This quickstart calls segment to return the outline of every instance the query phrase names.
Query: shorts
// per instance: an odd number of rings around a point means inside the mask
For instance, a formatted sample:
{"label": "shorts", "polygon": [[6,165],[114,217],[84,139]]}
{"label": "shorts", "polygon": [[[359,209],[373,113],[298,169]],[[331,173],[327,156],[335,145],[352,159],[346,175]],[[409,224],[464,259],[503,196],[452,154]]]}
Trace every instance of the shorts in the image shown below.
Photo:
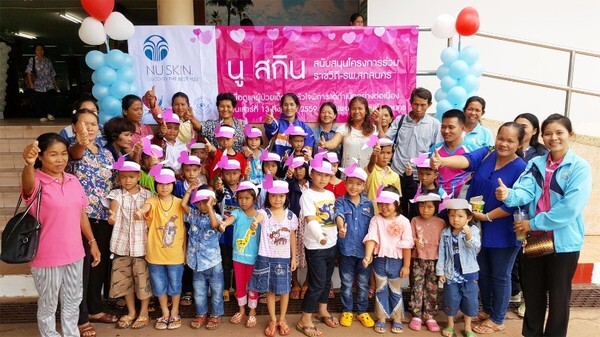
{"label": "shorts", "polygon": [[158,297],[167,294],[172,296],[181,294],[182,284],[182,277],[184,268],[184,264],[172,265],[160,265],[148,263],[148,267],[150,272],[150,279],[154,295]]}
{"label": "shorts", "polygon": [[271,258],[258,255],[253,272],[248,288],[253,291],[261,293],[271,292],[280,295],[289,293],[291,289],[291,277],[290,258]]}
{"label": "shorts", "polygon": [[469,281],[465,283],[444,284],[443,299],[443,309],[447,316],[455,316],[459,308],[466,315],[470,317],[476,317],[479,311],[479,306],[478,293],[479,289],[477,281]]}
{"label": "shorts", "polygon": [[109,297],[114,298],[124,297],[125,295],[135,293],[138,299],[142,300],[150,298],[153,295],[150,280],[150,275],[147,263],[143,257],[137,257],[121,256],[114,259],[112,263],[111,281],[111,285],[109,293]]}

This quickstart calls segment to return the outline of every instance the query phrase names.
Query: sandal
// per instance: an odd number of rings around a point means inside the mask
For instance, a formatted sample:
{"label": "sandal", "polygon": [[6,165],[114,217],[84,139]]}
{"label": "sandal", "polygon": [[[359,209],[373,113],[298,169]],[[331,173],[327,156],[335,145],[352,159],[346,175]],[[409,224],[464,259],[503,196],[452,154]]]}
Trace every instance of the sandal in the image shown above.
{"label": "sandal", "polygon": [[466,337],[477,337],[477,335],[472,331],[467,331],[463,330],[461,331],[463,336]]}
{"label": "sandal", "polygon": [[296,330],[308,337],[320,337],[322,336],[322,332],[321,332],[314,326],[301,326],[299,321],[296,325]]}
{"label": "sandal", "polygon": [[300,299],[304,299],[306,293],[308,289],[308,286],[304,285],[306,286],[303,286],[300,294]]}
{"label": "sandal", "polygon": [[191,294],[188,293],[181,297],[180,304],[182,306],[191,306],[192,304],[192,298]]}
{"label": "sandal", "polygon": [[190,322],[190,326],[195,329],[199,329],[205,325],[207,319],[207,315],[205,313],[204,315],[198,316],[197,316]]}
{"label": "sandal", "polygon": [[237,312],[231,317],[230,322],[233,324],[238,324],[240,323],[245,319],[246,315],[239,312]]}
{"label": "sandal", "polygon": [[488,320],[490,317],[491,316],[487,313],[483,311],[482,311],[478,313],[476,317],[477,320],[482,321]]}
{"label": "sandal", "polygon": [[206,325],[206,328],[209,330],[214,330],[218,328],[221,322],[221,317],[219,316],[210,316]]}
{"label": "sandal", "polygon": [[256,326],[257,325],[257,321],[256,316],[250,315],[249,315],[245,325],[248,328],[252,328]]}
{"label": "sandal", "polygon": [[290,299],[296,300],[300,298],[301,288],[298,286],[293,286],[290,293]]}
{"label": "sandal", "polygon": [[425,324],[427,328],[430,332],[439,332],[440,330],[440,328],[438,324],[435,320],[430,318],[426,320]]}
{"label": "sandal", "polygon": [[95,329],[91,324],[92,323],[88,322],[81,325],[78,325],[79,332],[81,337],[95,337],[97,333]]}
{"label": "sandal", "polygon": [[442,336],[447,337],[456,337],[456,334],[454,332],[454,327],[452,326],[453,327],[448,326],[442,330]]}
{"label": "sandal", "polygon": [[169,322],[167,328],[169,330],[173,330],[181,327],[182,323],[180,316],[174,316],[169,318]]}
{"label": "sandal", "polygon": [[322,316],[317,318],[320,322],[324,323],[328,326],[332,328],[335,328],[339,326],[339,322],[336,317],[330,316]]}
{"label": "sandal", "polygon": [[159,317],[156,321],[154,326],[156,330],[167,330],[169,322],[169,318],[167,317]]}
{"label": "sandal", "polygon": [[416,331],[420,331],[422,327],[422,321],[421,319],[417,317],[413,317],[410,322],[409,325],[409,329]]}
{"label": "sandal", "polygon": [[116,325],[117,328],[122,329],[130,328],[134,320],[134,318],[128,315],[124,315],[120,317]]}
{"label": "sandal", "polygon": [[290,334],[291,332],[291,330],[288,324],[285,320],[281,320],[278,322],[279,330],[279,335],[281,336],[285,336]]}
{"label": "sandal", "polygon": [[140,329],[148,325],[149,323],[149,317],[145,316],[137,316],[139,317],[135,320],[131,326],[132,329]]}
{"label": "sandal", "polygon": [[115,323],[119,321],[119,317],[115,315],[107,313],[102,312],[99,317],[89,316],[89,322],[92,323]]}
{"label": "sandal", "polygon": [[268,325],[267,326],[264,331],[264,335],[268,337],[274,337],[277,331],[278,323],[274,321],[269,321]]}
{"label": "sandal", "polygon": [[379,334],[384,334],[386,331],[386,323],[384,322],[379,321],[375,323],[374,327],[374,331]]}
{"label": "sandal", "polygon": [[403,324],[400,322],[392,322],[392,325],[391,332],[395,334],[399,334],[403,333]]}
{"label": "sandal", "polygon": [[504,331],[506,327],[505,327],[504,323],[499,325],[488,319],[478,325],[477,325],[473,327],[473,331],[474,331],[481,334],[490,334],[495,332]]}

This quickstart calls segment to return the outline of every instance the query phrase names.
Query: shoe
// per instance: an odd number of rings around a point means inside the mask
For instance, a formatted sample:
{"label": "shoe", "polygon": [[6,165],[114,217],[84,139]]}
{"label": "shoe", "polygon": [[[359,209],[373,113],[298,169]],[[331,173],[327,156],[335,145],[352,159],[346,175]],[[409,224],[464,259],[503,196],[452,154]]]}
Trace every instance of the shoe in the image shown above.
{"label": "shoe", "polygon": [[364,327],[368,328],[372,328],[375,324],[374,320],[373,320],[369,314],[369,313],[364,312],[366,313],[359,314],[357,317],[357,318],[361,323]]}
{"label": "shoe", "polygon": [[522,296],[520,292],[515,295],[510,297],[509,303],[520,303],[522,298]]}
{"label": "shoe", "polygon": [[224,290],[223,293],[223,300],[224,302],[228,302],[230,301],[230,297],[229,290]]}
{"label": "shoe", "polygon": [[55,118],[52,114],[48,114],[47,116],[47,120],[52,121],[56,120],[55,119]]}
{"label": "shoe", "polygon": [[438,332],[440,331],[440,327],[439,326],[435,320],[430,318],[425,321],[425,324],[428,330],[432,332]]}
{"label": "shoe", "polygon": [[422,321],[421,319],[417,317],[413,317],[410,322],[409,325],[409,329],[410,329],[414,331],[420,331],[422,327]]}
{"label": "shoe", "polygon": [[516,311],[517,315],[521,318],[525,318],[524,317],[526,309],[526,307],[525,303],[522,303],[518,308]]}
{"label": "shoe", "polygon": [[43,123],[48,121],[48,119],[44,117],[43,117],[38,120],[41,120],[39,121]]}
{"label": "shoe", "polygon": [[349,327],[352,325],[353,317],[353,313],[349,312],[343,312],[341,317],[339,321],[341,326],[348,327]]}

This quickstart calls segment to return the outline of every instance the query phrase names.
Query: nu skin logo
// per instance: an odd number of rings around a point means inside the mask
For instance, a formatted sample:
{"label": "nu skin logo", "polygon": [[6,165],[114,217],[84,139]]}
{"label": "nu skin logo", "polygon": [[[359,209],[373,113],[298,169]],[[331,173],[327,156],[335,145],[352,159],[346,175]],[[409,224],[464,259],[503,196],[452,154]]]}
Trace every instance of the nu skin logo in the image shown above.
{"label": "nu skin logo", "polygon": [[165,59],[168,54],[169,48],[168,43],[165,38],[159,35],[151,35],[144,41],[143,50],[144,54],[149,60],[154,61],[161,61]]}

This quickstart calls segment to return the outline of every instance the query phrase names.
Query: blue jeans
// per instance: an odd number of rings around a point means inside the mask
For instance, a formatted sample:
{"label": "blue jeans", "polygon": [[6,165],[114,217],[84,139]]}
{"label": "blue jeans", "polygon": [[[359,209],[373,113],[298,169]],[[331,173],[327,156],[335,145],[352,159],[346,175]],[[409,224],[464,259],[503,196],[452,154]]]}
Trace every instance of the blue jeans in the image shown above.
{"label": "blue jeans", "polygon": [[337,245],[329,248],[312,250],[305,248],[305,253],[308,269],[307,275],[308,283],[308,289],[303,300],[301,308],[302,312],[307,313],[313,313],[318,304],[328,304],[328,295],[331,285],[331,279],[335,266],[335,259],[337,252]]}
{"label": "blue jeans", "polygon": [[375,275],[376,293],[375,313],[378,320],[391,318],[395,322],[401,322],[403,315],[403,305],[401,285],[400,271],[403,265],[403,260],[385,257],[376,257],[373,263],[373,267]]}
{"label": "blue jeans", "polygon": [[224,314],[223,292],[224,288],[223,271],[222,263],[219,263],[213,267],[203,271],[194,271],[193,276],[194,301],[196,308],[196,314],[199,316],[204,315],[208,313],[208,289],[210,286],[212,311],[211,316],[219,317]]}
{"label": "blue jeans", "polygon": [[150,278],[153,294],[157,297],[167,294],[172,296],[181,294],[182,284],[182,277],[184,268],[184,264],[174,265],[160,265],[148,263],[148,267],[150,274]]}
{"label": "blue jeans", "polygon": [[498,248],[488,248],[482,247],[478,257],[478,263],[480,268],[479,275],[479,287],[483,311],[489,314],[492,321],[497,324],[502,324],[508,307],[511,290],[511,277],[512,267],[520,247]]}
{"label": "blue jeans", "polygon": [[353,299],[352,288],[354,280],[356,277],[357,299],[357,311],[359,314],[367,312],[368,301],[369,281],[371,266],[365,269],[362,264],[362,258],[347,256],[340,254],[338,258],[338,262],[339,274],[341,282],[341,300],[344,312],[352,312],[353,308]]}

